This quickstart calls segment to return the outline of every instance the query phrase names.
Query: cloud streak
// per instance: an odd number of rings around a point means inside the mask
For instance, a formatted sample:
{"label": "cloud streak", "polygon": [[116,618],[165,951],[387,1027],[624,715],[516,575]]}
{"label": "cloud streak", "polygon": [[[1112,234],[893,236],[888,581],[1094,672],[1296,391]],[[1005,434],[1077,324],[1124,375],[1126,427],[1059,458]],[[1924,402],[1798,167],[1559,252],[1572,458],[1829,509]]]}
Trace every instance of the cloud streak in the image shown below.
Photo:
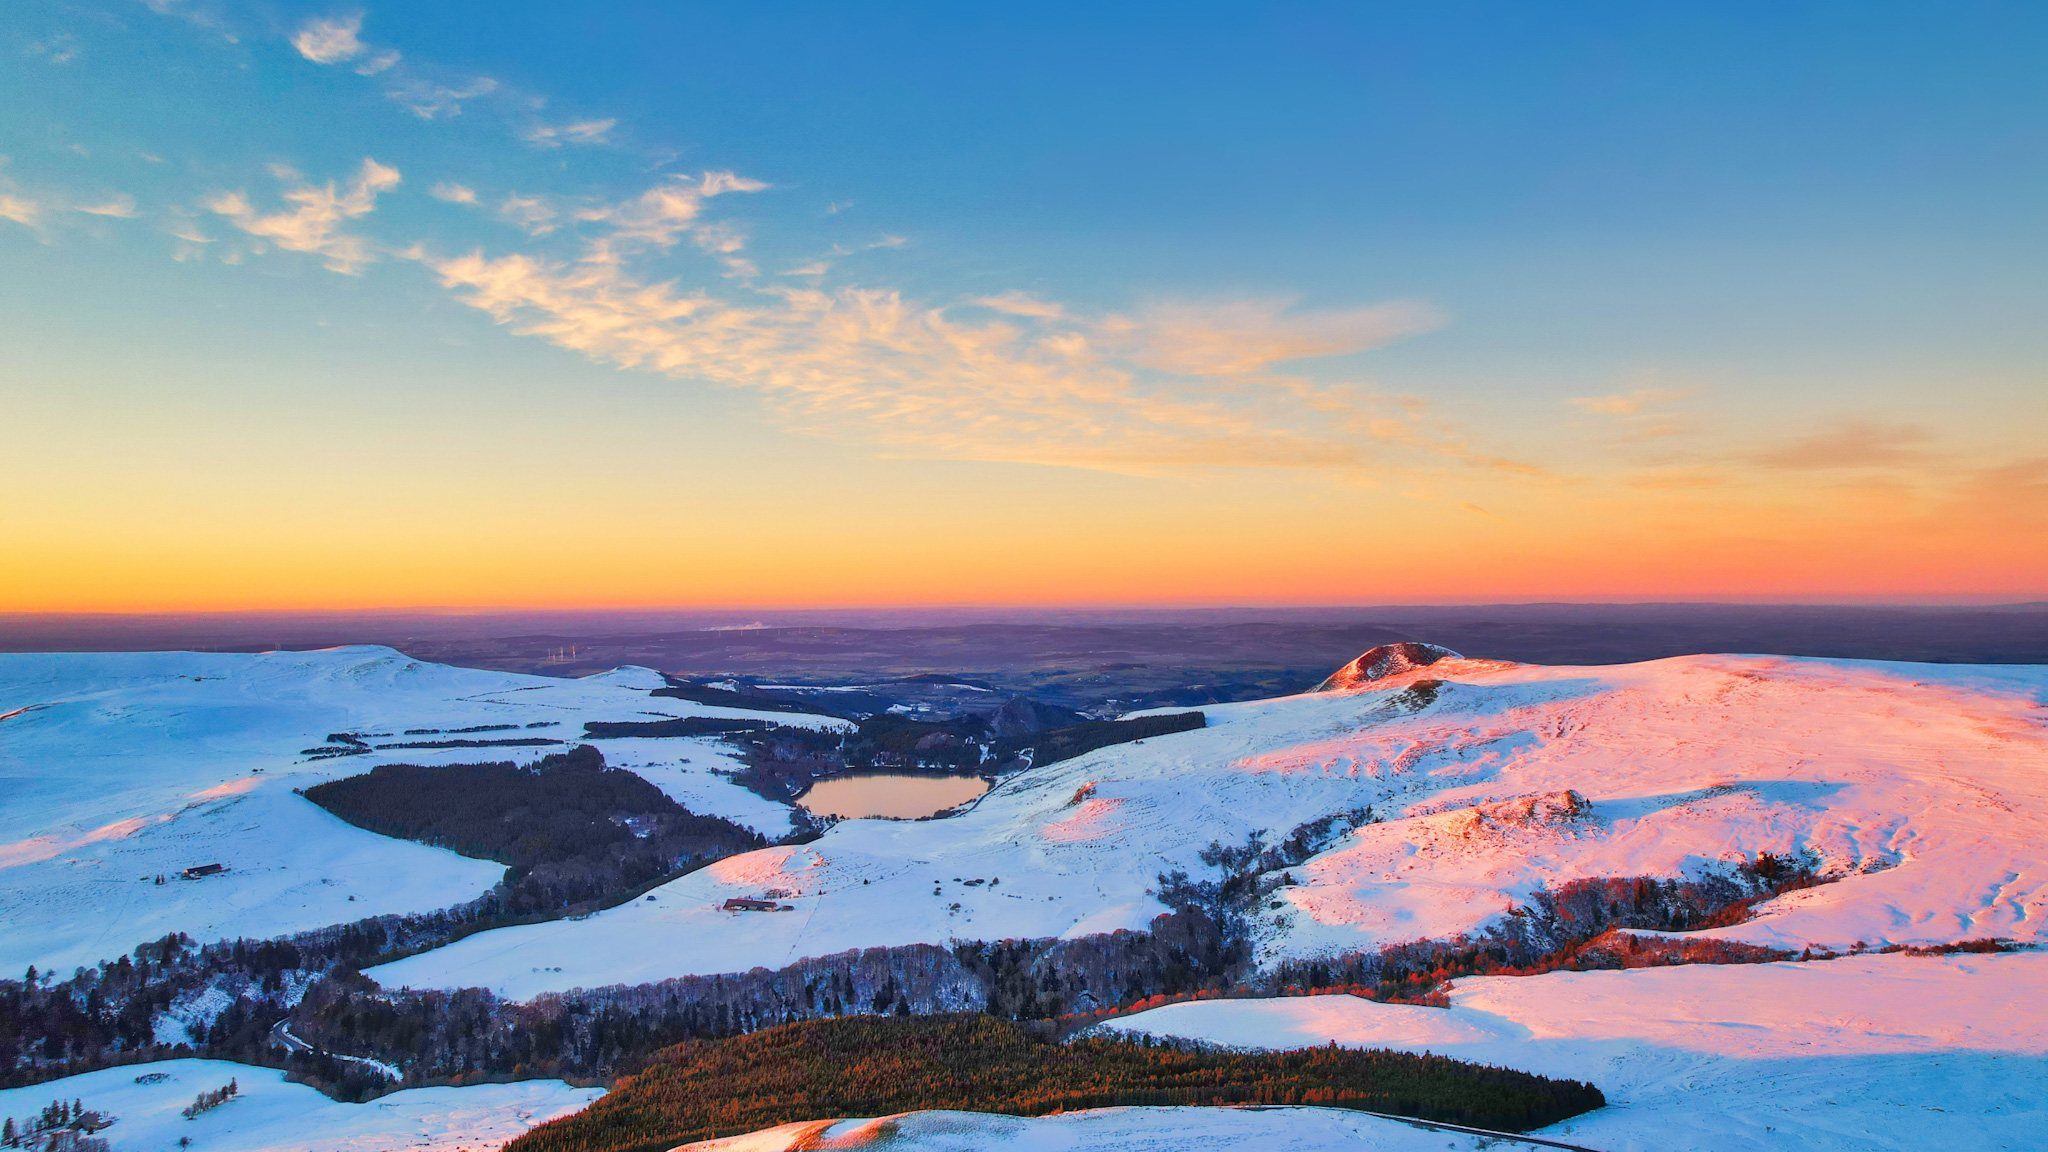
{"label": "cloud streak", "polygon": [[34,227],[40,219],[40,206],[35,202],[22,197],[0,192],[0,219],[5,219],[25,226]]}
{"label": "cloud streak", "polygon": [[283,250],[320,255],[329,270],[350,275],[358,274],[362,266],[377,259],[363,237],[342,230],[342,224],[373,212],[378,196],[401,183],[399,171],[366,158],[346,189],[338,189],[334,180],[318,186],[302,182],[282,193],[282,199],[293,206],[290,210],[266,215],[258,212],[242,192],[225,193],[208,201],[207,209],[225,218],[246,233],[270,241]]}
{"label": "cloud streak", "polygon": [[76,205],[75,210],[81,213],[117,219],[133,219],[139,215],[134,197],[122,194],[113,197],[102,203]]}
{"label": "cloud streak", "polygon": [[618,124],[615,118],[587,120],[560,125],[535,124],[522,133],[523,140],[540,147],[553,148],[568,144],[593,145],[607,143],[610,131]]}
{"label": "cloud streak", "polygon": [[1850,420],[1837,428],[1748,455],[1746,462],[1771,469],[1801,471],[1883,468],[1915,465],[1925,462],[1931,455],[1925,446],[1933,439],[1925,429],[1909,425],[1889,425]]}

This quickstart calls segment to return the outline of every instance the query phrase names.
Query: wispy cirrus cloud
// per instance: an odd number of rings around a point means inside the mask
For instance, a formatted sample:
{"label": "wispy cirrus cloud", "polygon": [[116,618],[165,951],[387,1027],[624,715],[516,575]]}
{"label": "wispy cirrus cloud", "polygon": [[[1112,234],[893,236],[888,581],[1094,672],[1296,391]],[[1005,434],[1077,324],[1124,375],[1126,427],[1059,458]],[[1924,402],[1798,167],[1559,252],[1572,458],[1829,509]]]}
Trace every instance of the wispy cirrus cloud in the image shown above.
{"label": "wispy cirrus cloud", "polygon": [[1131,356],[1140,363],[1169,372],[1199,376],[1249,376],[1265,371],[1275,363],[1362,351],[1441,326],[1446,318],[1429,306],[1403,302],[1354,309],[1295,312],[1284,301],[1254,300],[1202,304],[1174,303],[1155,305],[1132,319],[1113,318],[1101,325],[1109,337],[1132,336]]}
{"label": "wispy cirrus cloud", "polygon": [[390,98],[404,106],[421,119],[434,120],[462,115],[465,102],[496,93],[501,85],[490,77],[477,77],[470,80],[452,85],[416,78],[402,79],[388,91]]}
{"label": "wispy cirrus cloud", "polygon": [[59,33],[45,39],[31,42],[24,50],[25,54],[32,56],[38,56],[55,65],[64,65],[77,58],[79,49],[75,37],[67,33]]}
{"label": "wispy cirrus cloud", "polygon": [[34,227],[41,219],[41,206],[34,201],[23,197],[6,193],[0,193],[0,218],[25,226]]}
{"label": "wispy cirrus cloud", "polygon": [[543,236],[555,231],[558,213],[545,198],[511,193],[499,205],[495,213],[500,220],[513,225],[533,236]]}
{"label": "wispy cirrus cloud", "polygon": [[585,209],[578,213],[579,220],[607,225],[607,233],[593,243],[589,259],[612,259],[633,247],[672,248],[683,234],[696,228],[706,201],[721,194],[761,192],[770,186],[764,182],[739,176],[729,171],[709,171],[696,178],[675,176],[628,201]]}
{"label": "wispy cirrus cloud", "polygon": [[1744,462],[1768,468],[1798,471],[1886,468],[1924,464],[1931,456],[1932,434],[1919,426],[1849,420],[1832,429],[1748,454]]}
{"label": "wispy cirrus cloud", "polygon": [[118,194],[102,202],[74,205],[74,210],[81,213],[110,218],[133,219],[139,215],[135,198],[125,194]]}
{"label": "wispy cirrus cloud", "polygon": [[1694,388],[1650,386],[1605,395],[1569,398],[1566,403],[1590,415],[1610,418],[1614,422],[1609,426],[1622,442],[1643,442],[1676,436],[1691,429],[1694,423],[1688,416],[1672,410],[1672,406],[1694,392]]}
{"label": "wispy cirrus cloud", "polygon": [[568,144],[593,145],[607,143],[610,133],[617,125],[617,119],[605,118],[578,121],[560,125],[535,124],[521,133],[522,139],[539,147],[553,148]]}
{"label": "wispy cirrus cloud", "polygon": [[765,188],[762,182],[716,172],[665,182],[630,200],[586,209],[576,215],[588,232],[580,259],[563,260],[522,253],[437,255],[420,248],[409,251],[462,300],[519,334],[539,338],[611,365],[755,392],[788,425],[813,433],[861,440],[898,455],[1034,462],[1117,469],[1197,465],[1360,468],[1400,455],[1459,456],[1461,451],[1421,425],[1413,406],[1355,386],[1317,386],[1272,370],[1287,360],[1359,350],[1442,322],[1433,310],[1402,304],[1337,312],[1291,312],[1273,301],[1159,305],[1130,316],[1077,317],[1060,307],[1015,292],[944,305],[920,304],[889,288],[753,285],[726,296],[645,279],[628,270],[629,256],[670,249],[683,237],[723,261],[738,251],[736,235],[725,223],[703,219],[711,197]]}
{"label": "wispy cirrus cloud", "polygon": [[323,185],[305,183],[287,169],[279,171],[280,178],[299,181],[280,195],[292,208],[287,211],[261,215],[241,191],[218,195],[207,202],[208,209],[228,220],[244,232],[269,241],[283,250],[320,255],[329,270],[352,275],[376,259],[366,238],[342,230],[342,224],[373,212],[378,196],[401,184],[400,171],[365,157],[354,179],[343,189],[331,180]]}
{"label": "wispy cirrus cloud", "polygon": [[[1429,421],[1419,401],[1383,395],[1360,382],[1318,383],[1286,369],[1293,362],[1363,351],[1441,325],[1445,318],[1427,305],[1399,302],[1349,309],[1300,309],[1283,300],[1162,301],[1131,312],[1082,314],[1058,302],[1014,290],[948,302],[919,301],[892,287],[830,283],[831,257],[798,264],[782,279],[764,282],[748,252],[750,227],[709,211],[720,198],[767,191],[768,183],[723,169],[665,179],[623,200],[515,193],[487,201],[471,187],[443,180],[430,190],[438,200],[477,206],[547,245],[496,253],[415,244],[400,254],[425,266],[460,300],[517,333],[571,349],[601,363],[752,392],[787,427],[861,442],[896,455],[1032,462],[1112,469],[1207,466],[1349,469],[1520,466],[1479,457]],[[352,182],[316,184],[285,172],[284,211],[263,213],[241,192],[217,196],[207,206],[243,232],[287,250],[317,254],[332,270],[353,275],[384,251],[348,227],[400,181],[398,172],[367,159]],[[487,97],[507,108],[512,97],[489,78],[431,80],[408,62],[384,80],[392,98],[426,120],[458,115],[467,100]],[[354,13],[308,21],[292,39],[305,59],[328,66],[375,59]],[[530,117],[539,100],[524,99],[525,142],[542,147],[602,143],[617,126],[610,118],[535,124]],[[723,274],[688,285],[653,267],[702,258]],[[893,234],[868,244],[833,244],[832,257],[906,245]]]}
{"label": "wispy cirrus cloud", "polygon": [[1688,395],[1689,390],[1651,387],[1635,389],[1629,392],[1587,397],[1575,397],[1568,400],[1569,404],[1589,414],[1621,416],[1639,415]]}
{"label": "wispy cirrus cloud", "polygon": [[1041,319],[1059,319],[1065,312],[1061,305],[1043,300],[1024,292],[1013,290],[1000,294],[977,298],[974,302],[982,306],[1008,315]]}

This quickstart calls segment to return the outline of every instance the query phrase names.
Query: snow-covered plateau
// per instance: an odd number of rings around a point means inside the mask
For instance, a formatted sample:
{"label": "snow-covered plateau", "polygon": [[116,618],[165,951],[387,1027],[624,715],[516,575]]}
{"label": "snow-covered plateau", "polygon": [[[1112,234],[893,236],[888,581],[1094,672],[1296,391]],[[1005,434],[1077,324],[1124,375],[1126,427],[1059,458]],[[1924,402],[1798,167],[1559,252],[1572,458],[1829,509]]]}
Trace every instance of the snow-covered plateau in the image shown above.
{"label": "snow-covered plateau", "polygon": [[[577,1088],[555,1080],[403,1090],[360,1104],[333,1102],[309,1086],[285,1082],[282,1071],[226,1061],[183,1059],[103,1069],[24,1088],[0,1090],[0,1114],[21,1125],[54,1101],[74,1102],[115,1121],[97,1134],[119,1152],[169,1152],[187,1145],[202,1152],[397,1152],[402,1149],[435,1152],[486,1152],[541,1123],[579,1110],[603,1094],[603,1089]],[[223,1088],[233,1080],[239,1092],[228,1102],[187,1119],[182,1113],[199,1094]]]}
{"label": "snow-covered plateau", "polygon": [[[1216,876],[1202,850],[1318,830],[1256,910],[1256,958],[1265,966],[1483,931],[1541,892],[1578,879],[1722,875],[1763,853],[1803,863],[1827,881],[1759,903],[1747,919],[1688,935],[1835,953],[2002,937],[2020,951],[1942,956],[1862,953],[1834,959],[1458,979],[1448,1009],[1382,1004],[1344,995],[1192,1001],[1119,1018],[1106,1028],[1238,1047],[1285,1048],[1327,1043],[1431,1052],[1598,1084],[1610,1105],[1534,1135],[1605,1151],[2048,1148],[2048,669],[1700,655],[1617,667],[1557,668],[1448,657],[1288,698],[1206,708],[1207,728],[1111,747],[1009,776],[961,814],[923,821],[846,820],[815,841],[736,855],[591,917],[492,930],[368,971],[385,988],[488,987],[507,997],[754,969],[871,946],[1079,936],[1150,925],[1162,873]],[[175,930],[200,940],[277,935],[391,912],[426,911],[473,898],[498,878],[499,866],[365,832],[329,816],[293,790],[384,763],[534,758],[557,746],[382,750],[318,760],[303,753],[336,731],[391,745],[500,724],[480,737],[576,739],[584,722],[742,713],[649,696],[659,675],[637,668],[574,681],[438,667],[378,647],[312,653],[0,656],[0,967],[85,965]],[[483,1148],[595,1096],[554,1082],[405,1090],[364,1105],[334,1103],[267,1070],[208,1060],[107,1069],[0,1095],[0,1115],[27,1116],[60,1097],[121,1117],[107,1134],[116,1149],[213,1148]],[[903,1149],[1466,1148],[1516,1146],[1328,1109],[1134,1109],[1024,1119],[961,1113],[826,1120],[710,1143],[721,1152],[884,1145]],[[709,739],[604,740],[604,752],[692,808],[778,835],[790,811],[730,783],[731,756]],[[233,1076],[242,1095],[189,1121],[178,1110]],[[726,912],[726,898],[770,894],[791,912]],[[226,872],[157,885],[153,877],[210,862]],[[165,1014],[208,1015],[210,988]]]}
{"label": "snow-covered plateau", "polygon": [[[238,937],[265,938],[386,914],[431,911],[475,898],[499,880],[503,866],[356,829],[295,794],[294,790],[391,762],[435,763],[538,758],[559,745],[387,749],[318,759],[302,754],[336,732],[372,734],[371,746],[494,739],[577,741],[584,722],[755,714],[648,695],[663,682],[652,670],[627,668],[577,681],[465,669],[416,661],[386,647],[355,647],[313,652],[266,653],[0,654],[0,924],[0,971],[19,972],[29,965],[62,972],[119,956],[146,941],[181,931],[202,942]],[[639,773],[693,811],[727,817],[775,837],[790,830],[788,810],[733,784],[715,770],[738,767],[712,740],[630,739],[603,743],[611,762]],[[197,880],[180,879],[183,869],[221,863],[226,870]],[[777,714],[780,723],[838,723],[820,718]]]}
{"label": "snow-covered plateau", "polygon": [[[1614,667],[1543,667],[1451,658],[1347,690],[1207,708],[1208,728],[1108,748],[1009,777],[962,815],[930,821],[847,820],[816,841],[733,857],[659,888],[656,897],[581,919],[494,930],[369,972],[385,986],[489,987],[508,997],[787,964],[854,948],[981,939],[1070,937],[1144,927],[1161,912],[1156,877],[1175,868],[1203,876],[1202,848],[1263,835],[1269,844],[1320,817],[1372,808],[1375,816],[1292,869],[1258,920],[1260,960],[1321,956],[1481,930],[1544,887],[1579,878],[1701,876],[1766,852],[1802,860],[1835,880],[1760,904],[1753,919],[1709,934],[1785,948],[1940,944],[1987,936],[2037,942],[2048,919],[2048,668],[1924,665],[1743,656],[1696,656]],[[721,903],[775,888],[794,913],[731,913]]]}

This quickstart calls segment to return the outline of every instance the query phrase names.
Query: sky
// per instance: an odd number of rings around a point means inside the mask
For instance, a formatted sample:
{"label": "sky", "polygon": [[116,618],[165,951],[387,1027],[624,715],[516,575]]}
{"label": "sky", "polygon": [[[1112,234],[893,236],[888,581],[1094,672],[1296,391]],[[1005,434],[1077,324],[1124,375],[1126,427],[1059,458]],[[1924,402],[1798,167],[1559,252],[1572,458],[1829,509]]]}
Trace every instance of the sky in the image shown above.
{"label": "sky", "polygon": [[13,0],[0,49],[0,612],[399,607],[1336,604],[1561,600],[1996,601],[2048,599],[2048,9],[2035,4],[584,4],[331,5],[230,0]]}

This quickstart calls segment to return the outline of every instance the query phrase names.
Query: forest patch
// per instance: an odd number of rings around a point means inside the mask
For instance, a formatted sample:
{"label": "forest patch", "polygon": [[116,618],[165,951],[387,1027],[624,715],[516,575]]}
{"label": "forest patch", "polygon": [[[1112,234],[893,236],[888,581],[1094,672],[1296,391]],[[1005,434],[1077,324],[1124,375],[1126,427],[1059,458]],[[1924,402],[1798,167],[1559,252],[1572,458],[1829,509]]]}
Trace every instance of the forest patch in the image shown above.
{"label": "forest patch", "polygon": [[721,818],[692,813],[635,773],[608,767],[596,748],[581,745],[528,766],[505,762],[440,765],[390,765],[305,789],[306,798],[352,824],[380,834],[417,841],[509,866],[501,889],[503,913],[517,915],[599,904],[718,859],[767,846],[757,833]]}
{"label": "forest patch", "polygon": [[580,1113],[541,1126],[509,1143],[505,1152],[654,1152],[693,1140],[747,1132],[795,1121],[947,1108],[1025,1116],[1099,1107],[1248,1104],[1344,1107],[1506,1130],[1526,1132],[1605,1105],[1596,1086],[1433,1056],[1332,1047],[1276,1052],[1229,1052],[1154,1041],[1083,1039],[1061,1045],[1017,1024],[975,1015],[852,1018],[799,1023],[720,1041],[691,1042],[657,1053],[647,1068]]}

